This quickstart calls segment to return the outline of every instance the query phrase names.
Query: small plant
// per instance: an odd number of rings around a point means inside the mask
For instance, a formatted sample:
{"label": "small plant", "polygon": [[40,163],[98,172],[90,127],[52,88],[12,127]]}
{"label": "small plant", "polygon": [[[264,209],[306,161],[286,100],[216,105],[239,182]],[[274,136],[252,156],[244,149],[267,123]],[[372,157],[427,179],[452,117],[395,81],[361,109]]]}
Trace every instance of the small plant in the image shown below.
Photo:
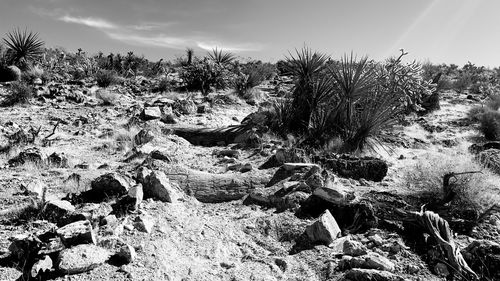
{"label": "small plant", "polygon": [[21,103],[25,103],[29,102],[32,97],[33,97],[34,91],[33,87],[29,85],[24,82],[18,81],[11,83],[10,90],[7,95],[2,102],[2,106],[10,106]]}
{"label": "small plant", "polygon": [[228,69],[221,64],[216,63],[207,58],[201,60],[197,59],[190,65],[183,67],[180,72],[180,76],[184,82],[187,90],[201,91],[201,92],[205,97],[211,92],[211,88],[220,89],[226,89],[230,83],[232,76]]}
{"label": "small plant", "polygon": [[107,106],[111,106],[116,104],[118,99],[118,95],[115,93],[111,91],[103,89],[101,89],[96,92],[96,98],[97,98],[102,101],[102,105]]}
{"label": "small plant", "polygon": [[237,73],[235,78],[233,81],[233,86],[237,94],[241,97],[247,98],[250,91],[255,87],[261,84],[264,80],[269,79],[277,72],[274,66],[268,63],[264,64],[259,61],[254,62],[250,62],[240,67],[241,70]]}
{"label": "small plant", "polygon": [[28,32],[26,28],[24,31],[17,29],[7,33],[7,38],[2,39],[4,42],[11,51],[10,63],[18,65],[21,63],[26,63],[37,58],[42,54],[44,42],[39,39],[38,33]]}
{"label": "small plant", "polygon": [[42,81],[43,83],[44,79],[45,78],[46,78],[44,70],[40,67],[38,66],[34,66],[32,67],[31,67],[26,71],[22,73],[22,80],[29,84],[33,83],[35,79],[40,78]]}
{"label": "small plant", "polygon": [[113,84],[117,83],[117,79],[116,75],[114,71],[105,70],[101,70],[96,73],[95,77],[97,84],[99,87],[103,87],[105,88]]}
{"label": "small plant", "polygon": [[484,106],[478,106],[474,107],[468,112],[468,116],[471,120],[471,121],[479,123],[479,129],[484,136],[488,140],[500,140],[500,112],[498,111],[500,107],[500,95],[492,95],[487,101]]}

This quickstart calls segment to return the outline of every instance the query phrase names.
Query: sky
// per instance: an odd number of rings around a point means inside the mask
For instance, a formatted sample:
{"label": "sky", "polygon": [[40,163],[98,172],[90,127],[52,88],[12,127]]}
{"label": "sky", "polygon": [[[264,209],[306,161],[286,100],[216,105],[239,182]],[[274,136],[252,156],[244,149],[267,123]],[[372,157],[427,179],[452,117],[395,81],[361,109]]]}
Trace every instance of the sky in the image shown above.
{"label": "sky", "polygon": [[172,60],[185,54],[186,47],[193,48],[196,55],[203,55],[215,47],[231,52],[242,58],[250,58],[274,62],[305,46],[339,59],[343,54],[353,52],[360,56],[366,55],[376,60],[382,60],[399,54],[401,47],[408,53],[407,60],[413,60],[462,65],[468,62],[491,67],[500,67],[500,0],[236,0],[0,0],[0,38],[15,28],[37,31],[48,47],[62,47],[71,53],[81,48],[88,53],[126,53],[130,51],[153,60],[163,59]]}

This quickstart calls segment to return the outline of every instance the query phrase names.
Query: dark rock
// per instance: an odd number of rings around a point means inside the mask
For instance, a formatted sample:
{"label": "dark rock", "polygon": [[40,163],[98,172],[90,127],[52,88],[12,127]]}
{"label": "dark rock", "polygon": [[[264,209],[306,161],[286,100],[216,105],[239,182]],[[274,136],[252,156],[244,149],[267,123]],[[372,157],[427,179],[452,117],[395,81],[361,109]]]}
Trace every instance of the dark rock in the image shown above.
{"label": "dark rock", "polygon": [[383,180],[387,173],[388,168],[388,164],[383,160],[371,157],[360,158],[347,155],[336,156],[335,154],[331,156],[317,156],[312,159],[316,163],[320,163],[325,169],[329,170],[338,175],[344,177],[358,180],[362,178],[373,181],[378,182]]}
{"label": "dark rock", "polygon": [[305,156],[305,152],[302,150],[293,148],[291,149],[280,149],[263,164],[258,169],[267,169],[281,166],[285,163],[305,163],[309,162],[307,157]]}
{"label": "dark rock", "polygon": [[38,148],[32,147],[34,148],[29,148],[21,152],[15,157],[9,160],[8,163],[9,165],[14,166],[22,165],[28,163],[36,163],[34,164],[42,163],[43,159],[43,158],[42,154]]}
{"label": "dark rock", "polygon": [[153,198],[165,202],[176,202],[181,196],[180,191],[172,185],[167,177],[164,172],[158,171],[153,171],[145,180],[143,183],[143,189],[145,198]]}
{"label": "dark rock", "polygon": [[49,155],[47,159],[49,164],[59,167],[67,167],[68,165],[68,160],[64,153],[58,154],[60,153],[55,152],[50,155]]}
{"label": "dark rock", "polygon": [[401,277],[386,271],[377,270],[373,269],[361,269],[355,268],[357,269],[352,269],[346,272],[344,276],[346,281],[404,281],[405,279]]}
{"label": "dark rock", "polygon": [[154,150],[150,153],[150,157],[154,159],[160,160],[168,162],[171,162],[171,160],[169,156],[163,152],[158,150]]}
{"label": "dark rock", "polygon": [[86,198],[94,202],[98,202],[103,200],[110,196],[119,196],[123,195],[127,193],[130,187],[129,181],[122,176],[116,173],[107,173],[95,179],[91,183],[91,190],[87,191],[85,195]]}
{"label": "dark rock", "polygon": [[17,81],[21,80],[21,70],[17,67],[13,65],[9,66],[0,68],[0,82],[4,82]]}
{"label": "dark rock", "polygon": [[75,207],[68,201],[62,200],[49,200],[45,205],[42,211],[42,216],[48,220],[59,224],[64,221],[68,219],[73,213],[75,211]]}
{"label": "dark rock", "polygon": [[134,137],[134,144],[137,145],[142,145],[147,143],[151,141],[155,138],[155,134],[150,130],[146,129],[143,129],[137,133]]}

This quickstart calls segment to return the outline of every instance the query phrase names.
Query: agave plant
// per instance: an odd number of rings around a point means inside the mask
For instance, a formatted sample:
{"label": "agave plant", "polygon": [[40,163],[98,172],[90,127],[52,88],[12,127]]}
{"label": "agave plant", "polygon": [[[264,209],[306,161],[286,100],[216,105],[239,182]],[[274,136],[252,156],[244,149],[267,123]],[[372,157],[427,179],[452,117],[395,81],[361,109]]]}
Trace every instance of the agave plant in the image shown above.
{"label": "agave plant", "polygon": [[221,49],[216,48],[211,51],[210,53],[209,51],[208,56],[214,62],[224,66],[227,66],[233,62],[235,58],[234,54],[233,54],[229,52],[223,52],[223,50]]}
{"label": "agave plant", "polygon": [[7,33],[7,38],[4,38],[3,41],[12,52],[11,63],[18,64],[22,62],[26,62],[34,59],[41,55],[43,51],[43,47],[44,43],[39,37],[38,33],[34,33],[31,31],[16,29],[11,32]]}

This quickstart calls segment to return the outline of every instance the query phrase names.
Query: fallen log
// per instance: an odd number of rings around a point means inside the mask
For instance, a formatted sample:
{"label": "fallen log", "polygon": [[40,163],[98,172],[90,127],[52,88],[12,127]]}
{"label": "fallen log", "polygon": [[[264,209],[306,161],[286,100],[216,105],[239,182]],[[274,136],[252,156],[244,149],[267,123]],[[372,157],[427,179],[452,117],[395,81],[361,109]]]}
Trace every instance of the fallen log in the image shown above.
{"label": "fallen log", "polygon": [[270,174],[257,170],[245,173],[231,173],[217,174],[190,169],[184,166],[166,164],[162,161],[158,161],[154,160],[149,166],[150,169],[163,171],[170,180],[179,185],[182,190],[202,202],[209,203],[215,203],[224,202],[241,199],[252,191],[257,188],[264,187],[266,183],[270,180]]}
{"label": "fallen log", "polygon": [[230,126],[222,128],[177,128],[173,129],[173,134],[177,135],[185,139],[194,145],[207,146],[207,147],[216,146],[225,146],[232,143],[243,143],[251,138],[252,131],[248,131],[246,127],[238,125],[234,126]]}

